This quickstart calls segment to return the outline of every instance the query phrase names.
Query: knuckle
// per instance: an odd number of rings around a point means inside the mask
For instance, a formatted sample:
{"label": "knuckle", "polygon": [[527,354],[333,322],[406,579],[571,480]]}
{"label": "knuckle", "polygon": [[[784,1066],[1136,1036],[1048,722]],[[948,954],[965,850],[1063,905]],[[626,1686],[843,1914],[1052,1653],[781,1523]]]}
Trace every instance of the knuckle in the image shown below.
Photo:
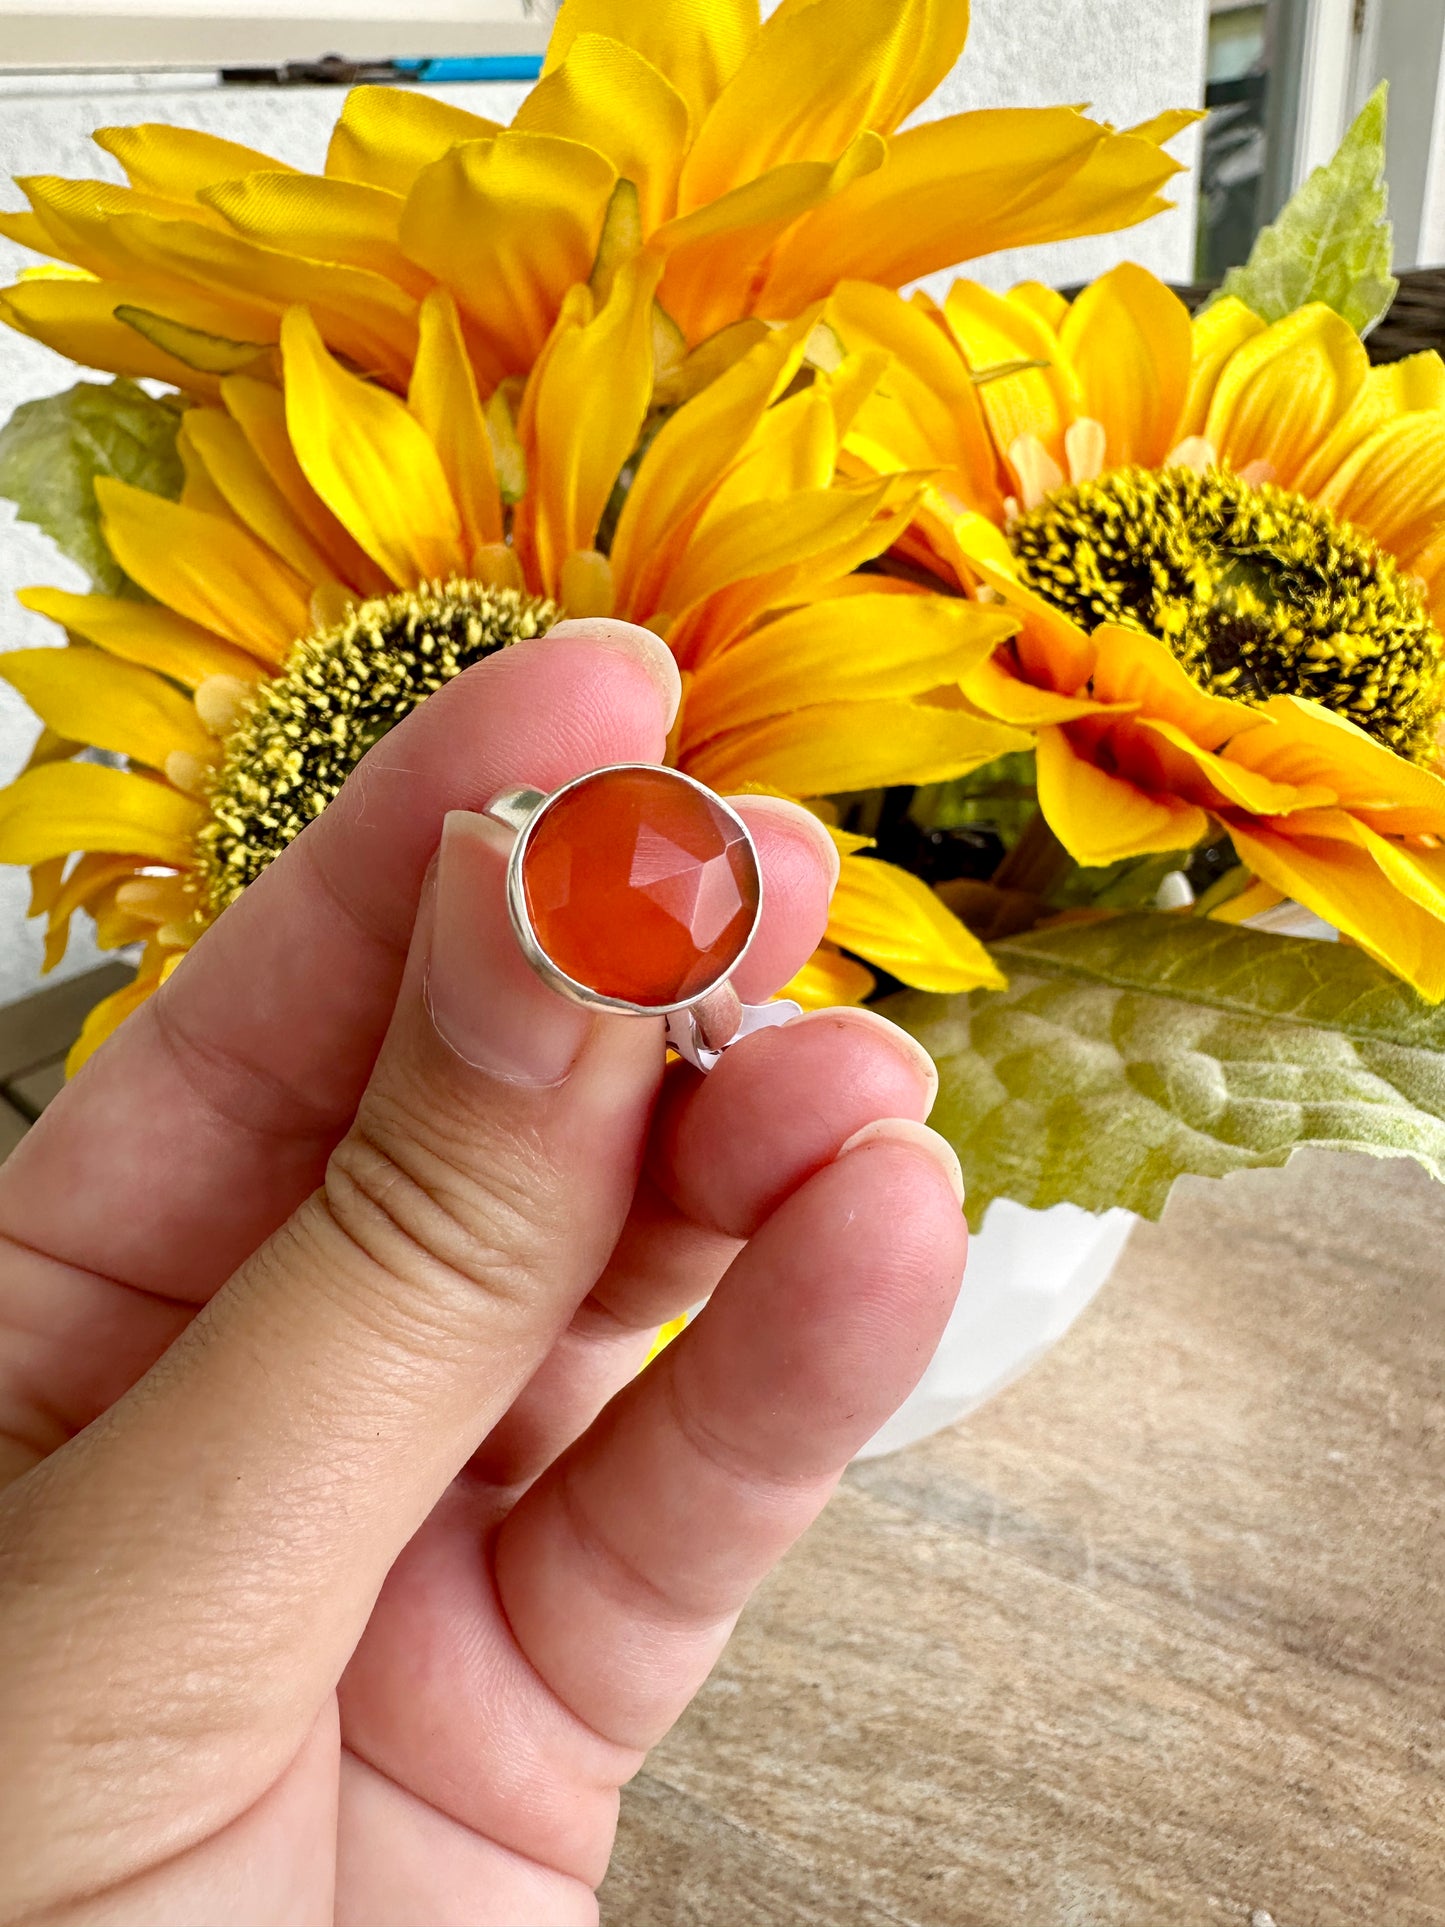
{"label": "knuckle", "polygon": [[438,1117],[433,1106],[424,1114],[395,1097],[367,1102],[349,1134],[331,1155],[322,1189],[328,1218],[362,1259],[411,1287],[413,1311],[420,1311],[428,1294],[450,1303],[459,1284],[505,1303],[529,1306],[555,1262],[564,1227],[543,1148],[523,1131],[506,1136],[478,1130],[475,1119]]}

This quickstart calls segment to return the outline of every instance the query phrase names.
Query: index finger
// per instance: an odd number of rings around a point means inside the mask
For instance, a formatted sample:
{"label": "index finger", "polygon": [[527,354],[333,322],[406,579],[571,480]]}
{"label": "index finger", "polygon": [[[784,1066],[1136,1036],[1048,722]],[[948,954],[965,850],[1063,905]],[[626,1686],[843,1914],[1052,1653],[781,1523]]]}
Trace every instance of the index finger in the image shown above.
{"label": "index finger", "polygon": [[72,1266],[186,1302],[201,1302],[315,1188],[365,1086],[394,1004],[421,886],[447,811],[481,809],[500,788],[521,783],[549,790],[587,769],[616,761],[660,761],[677,701],[677,672],[666,646],[633,625],[597,621],[513,645],[457,678],[385,737],[353,774],[337,799],[210,930],[164,988],[138,1011],[60,1096],[0,1172],[0,1235]]}

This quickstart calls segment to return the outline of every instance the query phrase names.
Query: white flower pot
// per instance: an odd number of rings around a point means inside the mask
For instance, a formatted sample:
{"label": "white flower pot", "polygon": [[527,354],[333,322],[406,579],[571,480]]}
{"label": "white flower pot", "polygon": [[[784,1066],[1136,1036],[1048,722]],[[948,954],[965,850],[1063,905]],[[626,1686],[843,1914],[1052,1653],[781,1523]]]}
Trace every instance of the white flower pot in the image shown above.
{"label": "white flower pot", "polygon": [[1038,1212],[1005,1198],[991,1202],[979,1233],[972,1239],[963,1289],[936,1352],[913,1394],[856,1457],[866,1459],[898,1450],[962,1419],[1022,1374],[1061,1338],[1108,1278],[1136,1221],[1136,1214],[1118,1207],[1096,1215],[1066,1202]]}

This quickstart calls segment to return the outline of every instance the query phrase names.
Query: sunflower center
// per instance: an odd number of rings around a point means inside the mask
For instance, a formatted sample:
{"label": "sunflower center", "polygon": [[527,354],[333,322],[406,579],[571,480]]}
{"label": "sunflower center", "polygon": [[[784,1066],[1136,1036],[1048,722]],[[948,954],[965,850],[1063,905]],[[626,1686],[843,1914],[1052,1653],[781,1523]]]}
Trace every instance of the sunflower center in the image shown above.
{"label": "sunflower center", "polygon": [[1445,705],[1445,649],[1418,588],[1367,536],[1296,493],[1270,485],[1252,485],[1224,470],[1125,468],[1056,491],[1013,523],[1010,537],[1025,582],[1087,627],[1111,620],[1161,636],[1194,679],[1209,691],[1257,704],[1278,693],[1309,698],[1348,718],[1395,751],[1416,761],[1429,758]]}
{"label": "sunflower center", "polygon": [[338,625],[299,641],[280,674],[259,688],[248,710],[229,735],[210,787],[210,816],[200,831],[198,856],[207,907],[213,916],[228,906],[330,802],[370,746],[461,671],[506,645],[545,632],[560,612],[544,599],[464,580],[451,580],[361,604]]}

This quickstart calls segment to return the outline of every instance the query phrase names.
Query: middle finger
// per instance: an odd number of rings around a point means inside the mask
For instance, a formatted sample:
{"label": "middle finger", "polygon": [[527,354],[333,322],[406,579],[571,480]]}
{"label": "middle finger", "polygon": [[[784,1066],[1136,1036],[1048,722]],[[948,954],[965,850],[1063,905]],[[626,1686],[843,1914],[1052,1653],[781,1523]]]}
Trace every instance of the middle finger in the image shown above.
{"label": "middle finger", "polygon": [[679,1065],[670,1072],[653,1130],[648,1171],[630,1218],[607,1269],[535,1376],[472,1461],[471,1474],[496,1485],[513,1486],[532,1479],[577,1437],[641,1365],[659,1326],[705,1300],[744,1242],[791,1192],[834,1159],[853,1133],[882,1116],[925,1121],[937,1090],[936,1072],[922,1047],[897,1027],[866,1009],[832,1009],[811,1014],[734,1046],[706,1078]]}

